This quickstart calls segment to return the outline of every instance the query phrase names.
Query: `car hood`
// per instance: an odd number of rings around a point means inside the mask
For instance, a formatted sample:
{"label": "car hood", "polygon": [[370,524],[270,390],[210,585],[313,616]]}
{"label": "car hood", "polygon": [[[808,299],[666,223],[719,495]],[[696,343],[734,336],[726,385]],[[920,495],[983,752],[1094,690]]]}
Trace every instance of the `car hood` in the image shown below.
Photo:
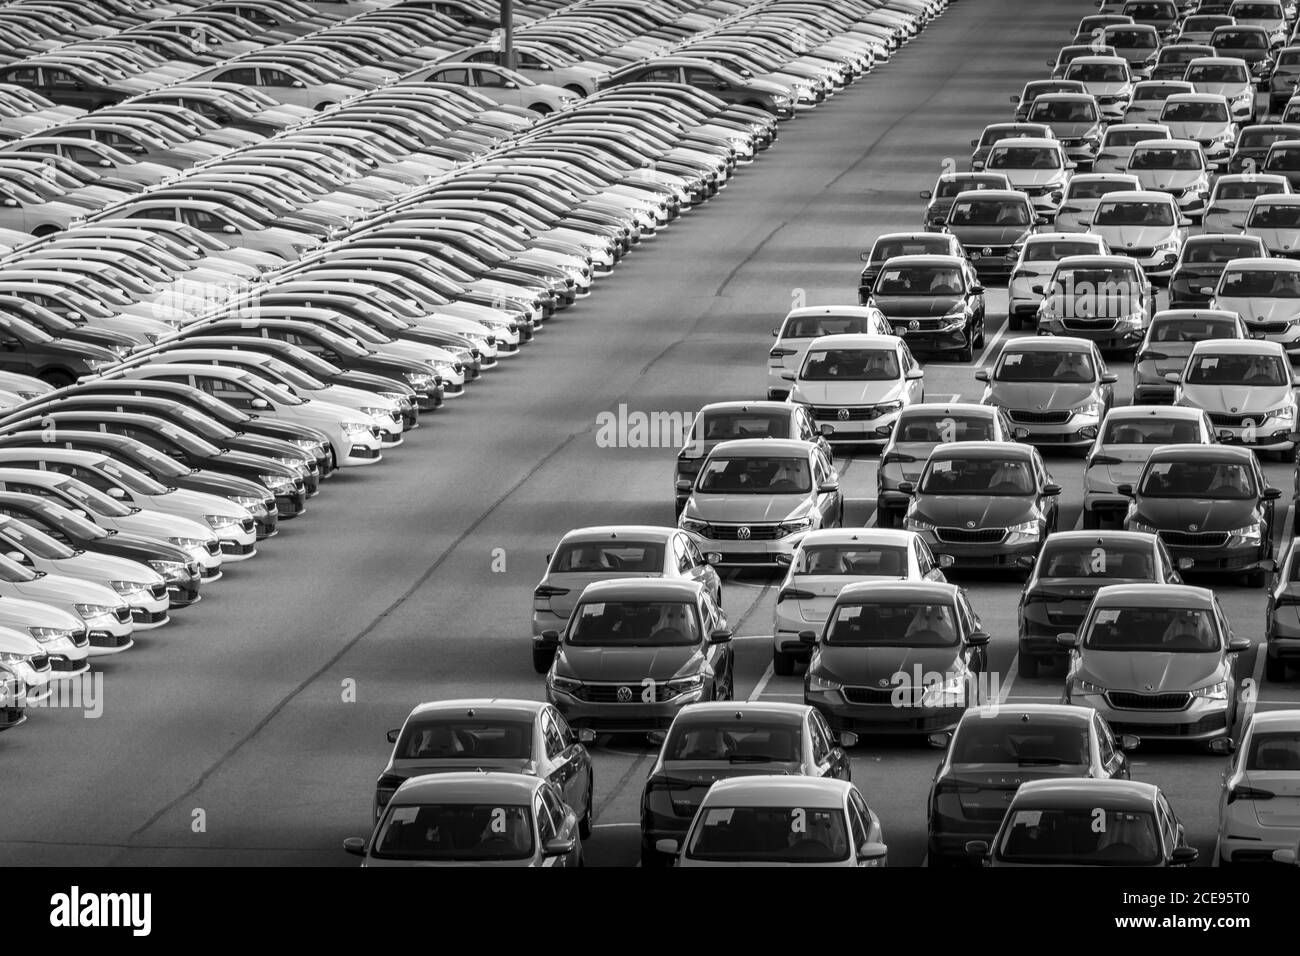
{"label": "car hood", "polygon": [[1109,226],[1094,223],[1091,228],[1091,232],[1104,238],[1111,250],[1117,254],[1122,254],[1118,251],[1137,247],[1151,247],[1172,237],[1174,233],[1170,226],[1123,225]]}
{"label": "car hood", "polygon": [[95,523],[129,533],[164,539],[171,537],[186,537],[207,540],[213,536],[211,529],[195,520],[153,511],[142,511],[116,518],[94,517]]}
{"label": "car hood", "polygon": [[1008,408],[1043,410],[1062,410],[1074,407],[1094,398],[1097,387],[1094,383],[1007,382],[1006,382],[992,382],[988,388],[985,403]]}
{"label": "car hood", "polygon": [[1195,498],[1161,498],[1138,496],[1135,508],[1137,520],[1156,527],[1177,531],[1220,532],[1242,528],[1258,520],[1255,500],[1215,500]]}
{"label": "car hood", "polygon": [[[1282,227],[1274,228],[1250,226],[1247,233],[1262,240],[1268,249],[1291,249],[1300,244],[1300,228],[1294,227]],[[1286,300],[1291,303],[1290,311],[1300,311],[1300,304],[1295,300]]]}
{"label": "car hood", "polygon": [[[888,317],[941,317],[962,303],[962,296],[882,295],[872,294],[872,302]],[[964,241],[967,233],[963,231],[955,234]],[[990,242],[1003,242],[1003,239],[989,239]],[[986,241],[982,239],[971,239],[972,242]],[[873,270],[878,273],[880,266],[874,266]]]}
{"label": "car hood", "polygon": [[[1058,139],[1074,139],[1082,137],[1098,126],[1096,122],[1089,120],[1076,122],[1062,121],[1050,121],[1046,122]],[[1062,175],[1062,170],[1052,170],[1058,177]]]}
{"label": "car hood", "polygon": [[21,629],[30,626],[48,627],[64,629],[76,629],[82,627],[82,620],[68,611],[63,610],[47,603],[15,597],[4,597],[0,602],[0,625]]}
{"label": "car hood", "polygon": [[44,653],[42,646],[33,638],[21,632],[9,627],[0,627],[0,652],[9,653],[15,653],[25,656],[39,655]]}
{"label": "car hood", "polygon": [[918,667],[923,678],[930,673],[946,674],[957,671],[960,647],[928,648],[853,646],[840,646],[819,644],[815,662],[809,665],[809,672],[815,670],[829,678],[847,685],[877,687],[888,686],[895,683],[900,672],[907,675],[907,680],[916,683],[915,671]]}
{"label": "car hood", "polygon": [[1110,690],[1125,690],[1159,692],[1171,692],[1191,690],[1211,683],[1220,670],[1221,660],[1218,653],[1181,653],[1098,651],[1083,649],[1077,677]]}
{"label": "car hood", "polygon": [[917,494],[911,516],[944,527],[999,528],[1022,523],[1036,517],[1035,497],[1026,495],[943,495]]}
{"label": "car hood", "polygon": [[561,646],[554,665],[556,675],[583,681],[627,681],[639,697],[641,681],[647,677],[660,682],[697,673],[704,658],[697,646],[653,647],[599,647],[577,646],[566,643]]}
{"label": "car hood", "polygon": [[1208,140],[1218,137],[1229,124],[1222,121],[1165,121],[1163,125],[1168,128],[1173,139],[1188,140]]}
{"label": "car hood", "polygon": [[251,517],[248,510],[221,495],[181,488],[176,488],[166,494],[152,497],[154,505],[189,512],[195,514],[213,514],[236,517],[241,519]]}
{"label": "car hood", "polygon": [[1137,176],[1143,189],[1150,189],[1170,191],[1186,189],[1203,176],[1203,170],[1155,169],[1129,170]]}
{"label": "car hood", "polygon": [[883,381],[855,381],[845,382],[799,381],[794,384],[791,397],[793,401],[820,404],[870,405],[899,399],[903,391],[903,385],[896,380]]}
{"label": "car hood", "polygon": [[[1067,171],[1059,169],[1012,168],[997,170],[1006,174],[1013,187],[1019,189],[1035,186],[1044,186],[1050,183],[1061,181],[1067,177]],[[1019,229],[1022,233],[1028,227],[1020,226]]]}
{"label": "car hood", "polygon": [[[1277,407],[1287,402],[1293,395],[1289,386],[1268,387],[1239,385],[1196,385],[1182,384],[1181,389],[1182,402],[1213,412],[1226,412],[1234,414],[1247,414],[1266,411]],[[1243,317],[1254,318],[1258,317],[1242,311]],[[1258,318],[1269,318],[1267,314]]]}
{"label": "car hood", "polygon": [[711,522],[777,522],[793,518],[798,513],[807,509],[808,496],[800,494],[777,494],[773,495],[751,494],[710,494],[697,492],[689,501],[684,513],[691,517]]}
{"label": "car hood", "polygon": [[[1250,84],[1241,82],[1224,82],[1194,81],[1193,85],[1195,92],[1200,93],[1225,96],[1230,103],[1242,93],[1250,89]],[[1178,124],[1168,124],[1171,130]]]}
{"label": "car hood", "polygon": [[151,585],[164,583],[162,576],[140,562],[115,556],[88,552],[82,552],[65,559],[41,562],[56,573],[67,574],[99,581],[120,580],[143,582]]}

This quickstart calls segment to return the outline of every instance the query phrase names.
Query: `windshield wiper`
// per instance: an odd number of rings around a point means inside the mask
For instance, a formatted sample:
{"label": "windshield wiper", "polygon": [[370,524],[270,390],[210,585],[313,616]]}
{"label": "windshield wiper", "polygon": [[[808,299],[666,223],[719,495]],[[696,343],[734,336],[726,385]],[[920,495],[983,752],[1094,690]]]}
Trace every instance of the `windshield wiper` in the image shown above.
{"label": "windshield wiper", "polygon": [[1056,766],[1065,765],[1066,761],[1057,758],[1045,757],[1022,757],[1018,759],[1019,766]]}
{"label": "windshield wiper", "polygon": [[773,762],[774,758],[766,755],[756,754],[745,754],[743,755],[732,755],[727,758],[731,763],[764,763]]}

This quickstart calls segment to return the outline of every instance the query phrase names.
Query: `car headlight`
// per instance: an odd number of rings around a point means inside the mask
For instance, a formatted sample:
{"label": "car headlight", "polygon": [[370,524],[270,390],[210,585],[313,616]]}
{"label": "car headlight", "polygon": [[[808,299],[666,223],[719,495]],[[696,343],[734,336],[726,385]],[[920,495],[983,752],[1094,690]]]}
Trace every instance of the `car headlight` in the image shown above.
{"label": "car headlight", "polygon": [[679,525],[682,530],[698,534],[705,534],[709,528],[708,522],[696,519],[682,518]]}
{"label": "car headlight", "polygon": [[1073,693],[1098,695],[1106,693],[1105,688],[1087,681],[1076,678],[1073,683]]}
{"label": "car headlight", "polygon": [[1242,543],[1249,544],[1259,544],[1262,534],[1262,524],[1257,522],[1237,529],[1231,530],[1228,534],[1231,539],[1236,539]]}
{"label": "car headlight", "polygon": [[790,105],[792,101],[790,96],[783,94],[775,94],[771,97],[775,105],[782,106],[786,106]]}
{"label": "car headlight", "polygon": [[237,531],[241,529],[242,523],[240,519],[232,516],[211,514],[203,516],[205,520],[213,530],[218,532],[227,531]]}
{"label": "car headlight", "polygon": [[1265,417],[1270,418],[1287,421],[1293,420],[1295,416],[1295,406],[1287,405],[1267,412]]}
{"label": "car headlight", "polygon": [[276,456],[273,460],[280,464],[292,469],[300,475],[303,474],[309,470],[309,462],[299,458],[282,457]]}
{"label": "car headlight", "polygon": [[70,638],[72,634],[70,630],[52,627],[30,626],[27,629],[32,638],[41,643],[48,643],[65,638]]}
{"label": "car headlight", "polygon": [[382,397],[400,406],[409,403],[410,397],[404,393],[388,391],[383,391],[378,393]]}
{"label": "car headlight", "polygon": [[177,536],[165,539],[171,544],[177,547],[186,549],[205,548],[207,543],[205,539]]}
{"label": "car headlight", "polygon": [[[417,390],[424,390],[433,386],[434,382],[434,374],[410,372],[402,374],[407,383]],[[438,365],[433,366],[436,373],[438,370]]]}
{"label": "car headlight", "polygon": [[808,686],[809,690],[817,692],[834,692],[843,690],[843,683],[829,679],[816,672],[810,671],[807,676]]}
{"label": "car headlight", "polygon": [[885,402],[875,405],[875,409],[878,415],[890,414],[901,410],[904,404],[900,399],[895,401]]}
{"label": "car headlight", "polygon": [[0,663],[9,664],[29,664],[29,660],[28,656],[17,652],[6,652],[0,651]]}
{"label": "car headlight", "polygon": [[1226,681],[1216,683],[1192,690],[1190,695],[1197,698],[1226,700],[1228,692],[1228,685]]}
{"label": "car headlight", "polygon": [[1007,527],[1008,534],[1035,537],[1040,536],[1040,523],[1036,518]]}
{"label": "car headlight", "polygon": [[374,418],[385,419],[390,419],[394,412],[386,408],[370,406],[371,407],[363,407],[358,410],[363,414]]}
{"label": "car headlight", "polygon": [[283,475],[264,473],[258,473],[258,481],[273,491],[285,491],[292,490],[294,486],[294,481],[292,477]]}
{"label": "car headlight", "polygon": [[348,435],[359,435],[365,433],[369,433],[372,426],[368,423],[364,422],[359,422],[345,421],[341,423],[343,431]]}
{"label": "car headlight", "polygon": [[1077,406],[1070,409],[1070,414],[1076,416],[1083,416],[1096,417],[1101,415],[1101,403],[1094,401],[1090,401]]}
{"label": "car headlight", "polygon": [[907,530],[916,531],[925,531],[934,532],[936,529],[936,525],[930,522],[907,515],[905,522]]}
{"label": "car headlight", "polygon": [[667,685],[671,696],[675,696],[698,691],[703,688],[703,677],[699,675],[694,676],[670,680]]}
{"label": "car headlight", "polygon": [[583,685],[581,681],[561,676],[556,675],[552,672],[547,675],[547,684],[554,690],[565,693],[571,694],[581,689]]}
{"label": "car headlight", "polygon": [[790,521],[782,522],[778,528],[780,535],[785,536],[810,530],[812,526],[812,518],[802,518]]}
{"label": "car headlight", "polygon": [[150,560],[147,565],[168,581],[177,581],[185,577],[187,572],[186,565],[181,562],[166,560]]}
{"label": "car headlight", "polygon": [[[1180,243],[1177,238],[1170,238],[1158,244],[1154,247],[1154,251],[1159,252],[1166,251],[1175,252],[1179,249]],[[1130,320],[1142,321],[1142,317],[1140,313],[1126,317]]]}
{"label": "car headlight", "polygon": [[115,610],[112,607],[103,605],[76,603],[73,607],[77,614],[84,619],[89,619],[101,617],[112,616]]}
{"label": "car headlight", "polygon": [[136,581],[130,581],[117,580],[107,582],[118,594],[125,596],[139,595],[147,592],[149,586],[144,583]]}
{"label": "car headlight", "polygon": [[319,442],[313,439],[299,439],[292,441],[296,446],[315,455],[319,450]]}
{"label": "car headlight", "polygon": [[1128,524],[1128,530],[1135,532],[1154,534],[1159,532],[1155,526],[1139,521],[1134,521]]}

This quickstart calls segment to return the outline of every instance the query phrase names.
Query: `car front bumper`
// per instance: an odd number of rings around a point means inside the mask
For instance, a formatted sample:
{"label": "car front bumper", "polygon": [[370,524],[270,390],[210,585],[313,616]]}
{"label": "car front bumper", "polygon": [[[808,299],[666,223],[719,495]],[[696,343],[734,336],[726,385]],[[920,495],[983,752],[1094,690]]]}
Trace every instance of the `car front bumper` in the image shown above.
{"label": "car front bumper", "polygon": [[1228,731],[1229,701],[1200,698],[1191,698],[1191,702],[1182,710],[1144,710],[1113,708],[1104,694],[1084,694],[1072,695],[1067,692],[1064,703],[1092,707],[1106,720],[1115,734],[1133,733],[1145,740],[1207,740],[1225,735]]}
{"label": "car front bumper", "polygon": [[862,734],[895,735],[924,735],[953,729],[960,720],[965,707],[894,706],[890,704],[850,704],[841,691],[817,691],[805,690],[804,703],[816,708],[836,732],[846,731]]}
{"label": "car front bumper", "polygon": [[640,733],[669,729],[679,710],[685,705],[698,702],[704,697],[702,690],[679,695],[669,701],[646,703],[640,702],[641,684],[639,678],[628,682],[627,686],[633,699],[626,703],[601,703],[582,700],[566,692],[559,691],[548,685],[547,698],[565,717],[572,726],[610,733]]}

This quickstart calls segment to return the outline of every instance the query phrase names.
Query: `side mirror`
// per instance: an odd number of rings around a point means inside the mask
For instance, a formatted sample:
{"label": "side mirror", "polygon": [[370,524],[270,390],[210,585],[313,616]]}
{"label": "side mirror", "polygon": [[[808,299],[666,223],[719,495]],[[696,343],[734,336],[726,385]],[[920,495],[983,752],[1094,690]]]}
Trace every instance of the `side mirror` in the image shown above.
{"label": "side mirror", "polygon": [[898,488],[898,492],[909,495],[915,494],[916,486],[915,482],[907,481],[899,482]]}
{"label": "side mirror", "polygon": [[1052,496],[1061,494],[1063,488],[1057,483],[1053,482],[1049,482],[1044,484],[1042,491],[1043,494],[1047,496]]}
{"label": "side mirror", "polygon": [[800,642],[804,644],[815,644],[817,636],[815,631],[809,630],[799,631],[798,637]]}
{"label": "side mirror", "polygon": [[1116,492],[1121,495],[1127,497],[1134,497],[1134,488],[1132,484],[1128,483],[1124,483],[1117,485]]}
{"label": "side mirror", "polygon": [[989,382],[989,371],[985,368],[981,368],[974,371],[974,378],[978,381],[985,382]]}
{"label": "side mirror", "polygon": [[886,844],[867,842],[857,849],[857,858],[858,862],[880,861],[887,857],[887,848]]}
{"label": "side mirror", "polygon": [[1281,497],[1281,490],[1273,487],[1267,487],[1264,491],[1262,496],[1264,500],[1276,500]]}
{"label": "side mirror", "polygon": [[1212,740],[1208,743],[1208,749],[1213,753],[1221,755],[1230,755],[1235,752],[1236,747],[1235,742],[1231,737],[1220,737]]}
{"label": "side mirror", "polygon": [[1117,743],[1120,750],[1126,753],[1136,751],[1139,747],[1141,742],[1140,737],[1132,734],[1122,734],[1117,737]]}
{"label": "side mirror", "polygon": [[567,838],[556,838],[549,841],[543,846],[543,855],[546,857],[555,857],[566,856],[572,853],[576,846],[576,839],[572,837]]}
{"label": "side mirror", "polygon": [[1252,642],[1247,638],[1241,637],[1231,637],[1228,642],[1228,649],[1230,653],[1241,653],[1250,650],[1252,646]]}
{"label": "side mirror", "polygon": [[12,208],[16,207],[19,205],[16,199],[10,198],[6,198],[3,202],[4,206]]}
{"label": "side mirror", "polygon": [[924,371],[920,368],[913,368],[908,370],[905,376],[906,380],[916,380],[924,378]]}
{"label": "side mirror", "polygon": [[117,500],[122,500],[126,499],[127,495],[126,491],[119,487],[114,486],[109,488],[107,491],[108,496]]}
{"label": "side mirror", "polygon": [[1221,442],[1227,443],[1233,441],[1234,435],[1230,429],[1219,429],[1216,435],[1217,439]]}
{"label": "side mirror", "polygon": [[791,371],[783,371],[780,376],[782,380],[794,382],[796,379],[796,373]]}
{"label": "side mirror", "polygon": [[15,562],[21,564],[28,564],[29,562],[27,555],[18,551],[11,551],[6,553],[6,557]]}
{"label": "side mirror", "polygon": [[1187,227],[1193,224],[1190,218],[1185,217],[1181,217],[1179,221],[1179,225],[1183,227]]}
{"label": "side mirror", "polygon": [[720,629],[712,631],[709,638],[709,644],[720,644],[730,642],[733,636],[733,632],[729,629]]}
{"label": "side mirror", "polygon": [[1031,285],[1030,290],[1033,294],[1040,295],[1045,294],[1045,287],[1040,284],[1034,284],[1036,285]]}
{"label": "side mirror", "polygon": [[1199,856],[1199,852],[1195,847],[1185,846],[1178,846],[1172,851],[1171,858],[1171,863],[1175,865],[1189,865],[1195,862]]}
{"label": "side mirror", "polygon": [[583,744],[595,744],[597,737],[596,732],[590,728],[581,728],[578,732],[578,741]]}
{"label": "side mirror", "polygon": [[860,253],[860,260],[864,262],[870,262],[871,258],[871,254],[870,251]]}
{"label": "side mirror", "polygon": [[987,841],[976,840],[966,842],[964,848],[968,858],[981,860],[987,856],[989,852],[989,845]]}
{"label": "side mirror", "polygon": [[850,731],[841,731],[837,736],[837,742],[841,748],[851,748],[857,745],[859,738],[858,734]]}
{"label": "side mirror", "polygon": [[1198,289],[1200,294],[1206,296],[1213,296],[1214,292],[1214,287],[1207,286],[1203,286]]}
{"label": "side mirror", "polygon": [[1272,860],[1278,863],[1296,865],[1300,860],[1295,849],[1284,848],[1275,850],[1272,852]]}
{"label": "side mirror", "polygon": [[237,233],[237,228],[232,224],[227,224],[222,227],[222,232],[226,234],[233,234]]}
{"label": "side mirror", "polygon": [[834,435],[834,426],[828,423],[824,423],[819,426],[819,432],[822,437],[829,438]]}
{"label": "side mirror", "polygon": [[953,555],[945,553],[934,555],[937,566],[942,569],[947,569],[953,567],[955,563],[955,559]]}
{"label": "side mirror", "polygon": [[386,732],[386,739],[388,743],[395,744],[400,736],[400,728],[396,729],[392,729]]}
{"label": "side mirror", "polygon": [[975,295],[983,294],[985,291],[985,287],[981,284],[977,283],[972,285],[970,289],[970,294]]}
{"label": "side mirror", "polygon": [[1180,571],[1187,571],[1193,569],[1195,562],[1194,558],[1186,557],[1181,557],[1176,560],[1177,569]]}
{"label": "side mirror", "polygon": [[938,749],[946,749],[949,745],[952,738],[952,732],[944,732],[932,733],[927,736],[927,742],[929,746]]}
{"label": "side mirror", "polygon": [[966,639],[967,644],[974,647],[985,646],[990,642],[990,636],[987,632],[981,631],[974,631],[969,634]]}
{"label": "side mirror", "polygon": [[1009,98],[1009,102],[1013,105],[1019,105],[1020,101],[1020,97],[1017,95],[1011,95]]}
{"label": "side mirror", "polygon": [[293,88],[300,89],[305,88],[306,84],[300,80],[294,80],[291,84]]}
{"label": "side mirror", "polygon": [[543,631],[540,636],[538,642],[541,646],[548,647],[553,647],[558,646],[560,639],[559,630],[549,629]]}
{"label": "side mirror", "polygon": [[1039,215],[1035,217],[1035,225],[1045,225],[1052,221],[1050,218],[1044,215]]}
{"label": "side mirror", "polygon": [[690,492],[693,487],[693,482],[686,479],[676,481],[675,485],[678,492]]}
{"label": "side mirror", "polygon": [[1027,569],[1031,569],[1035,566],[1037,559],[1035,555],[1029,554],[1025,554],[1017,557],[1016,564],[1020,567]]}
{"label": "side mirror", "polygon": [[716,566],[721,564],[723,559],[722,553],[718,552],[707,552],[703,555],[707,563],[712,566]]}
{"label": "side mirror", "polygon": [[678,854],[680,845],[678,840],[670,838],[661,838],[656,841],[655,846],[656,851],[661,854],[675,856]]}
{"label": "side mirror", "polygon": [[933,198],[933,194],[931,190],[922,190],[919,194],[920,198],[928,201]]}
{"label": "side mirror", "polygon": [[1056,639],[1058,646],[1068,649],[1075,649],[1078,645],[1078,639],[1076,634],[1067,632],[1065,633],[1058,633]]}
{"label": "side mirror", "polygon": [[971,147],[976,148],[979,146],[979,139],[972,139],[970,142]]}
{"label": "side mirror", "polygon": [[1102,384],[1113,384],[1118,382],[1119,378],[1117,373],[1111,372],[1104,372],[1101,376],[1100,380]]}
{"label": "side mirror", "polygon": [[779,553],[773,556],[776,563],[783,566],[790,566],[793,562],[793,556],[788,554]]}
{"label": "side mirror", "polygon": [[113,164],[112,165],[111,161],[105,158],[98,161],[98,165],[103,168],[111,168]]}
{"label": "side mirror", "polygon": [[360,837],[348,837],[343,842],[343,847],[344,851],[352,855],[361,856],[365,856],[366,840]]}
{"label": "side mirror", "polygon": [[261,411],[269,409],[271,404],[264,399],[258,398],[254,398],[250,404],[253,409]]}
{"label": "side mirror", "polygon": [[828,494],[838,492],[839,488],[838,482],[832,481],[826,481],[818,485],[818,493]]}
{"label": "side mirror", "polygon": [[1022,441],[1028,439],[1030,436],[1030,431],[1028,428],[1021,426],[1017,426],[1013,428],[1012,434],[1014,439],[1018,441]]}

